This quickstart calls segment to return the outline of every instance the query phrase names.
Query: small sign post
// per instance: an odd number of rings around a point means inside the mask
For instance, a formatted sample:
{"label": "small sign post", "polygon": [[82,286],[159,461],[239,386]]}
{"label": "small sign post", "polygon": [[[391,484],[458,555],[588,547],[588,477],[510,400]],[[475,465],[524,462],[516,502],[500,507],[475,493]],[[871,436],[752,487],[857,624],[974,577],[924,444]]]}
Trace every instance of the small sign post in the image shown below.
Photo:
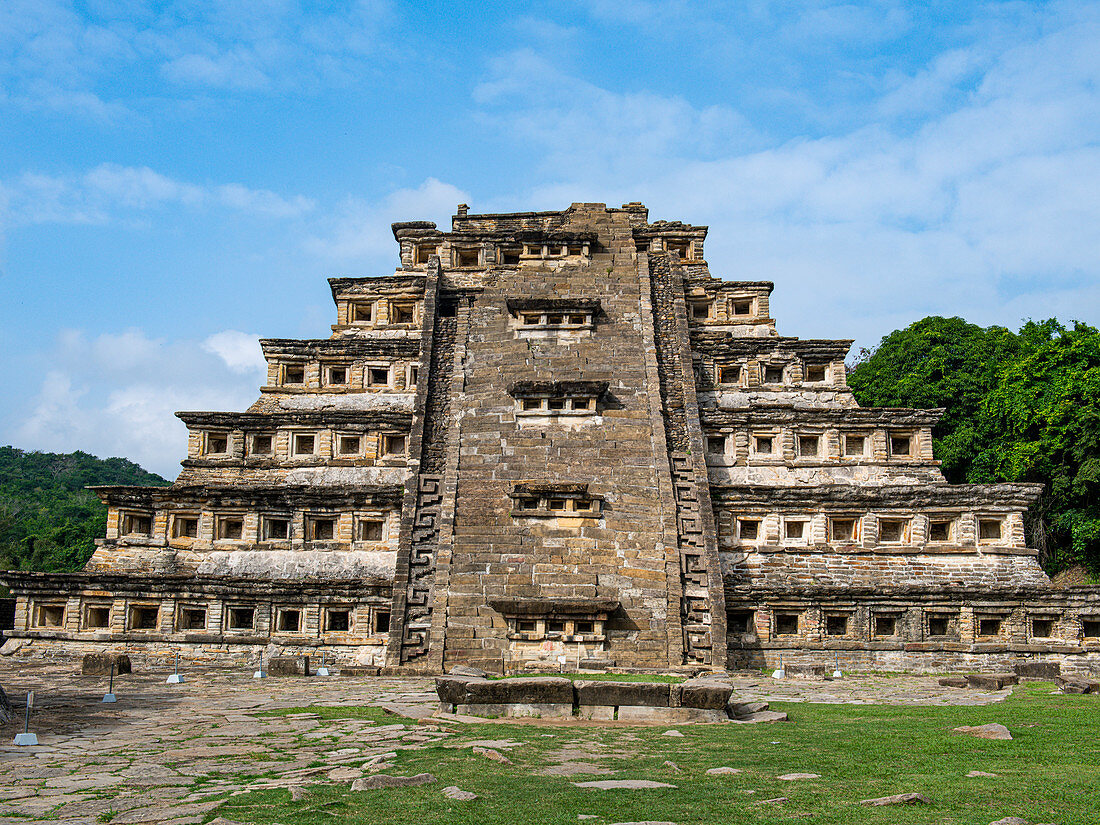
{"label": "small sign post", "polygon": [[29,732],[29,718],[34,700],[34,691],[27,692],[24,732],[16,735],[13,743],[17,746],[33,746],[39,744],[36,734]]}
{"label": "small sign post", "polygon": [[166,679],[166,684],[180,684],[185,681],[184,677],[178,672],[178,652],[176,650],[174,660],[174,672]]}
{"label": "small sign post", "polygon": [[330,672],[329,668],[325,664],[325,653],[322,649],[322,659],[320,667],[317,668],[316,675],[324,677],[330,676]]}
{"label": "small sign post", "polygon": [[567,662],[567,655],[561,655],[556,658],[559,664],[559,672],[562,673],[564,672],[564,667]]}
{"label": "small sign post", "polygon": [[103,703],[113,703],[118,702],[113,690],[113,680],[115,673],[115,662],[111,661],[110,672],[109,690],[104,696],[102,700]]}
{"label": "small sign post", "polygon": [[253,674],[253,678],[257,679],[261,679],[266,678],[268,674],[264,671],[263,666],[263,654],[261,651],[260,656],[259,667]]}

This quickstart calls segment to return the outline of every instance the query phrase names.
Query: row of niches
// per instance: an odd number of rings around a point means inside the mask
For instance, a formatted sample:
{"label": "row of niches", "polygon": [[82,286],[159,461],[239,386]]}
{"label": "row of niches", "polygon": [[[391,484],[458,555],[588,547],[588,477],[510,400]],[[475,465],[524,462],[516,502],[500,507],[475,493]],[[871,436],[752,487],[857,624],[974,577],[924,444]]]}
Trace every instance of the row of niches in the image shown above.
{"label": "row of niches", "polygon": [[1017,641],[1024,643],[1071,642],[1100,646],[1100,609],[1094,614],[1064,614],[1057,611],[938,606],[940,607],[861,606],[848,608],[819,606],[805,608],[775,605],[756,610],[733,608],[727,612],[727,631],[732,640],[745,642],[752,638],[773,642],[792,641],[872,641],[989,643]]}
{"label": "row of niches", "polygon": [[512,640],[533,641],[594,642],[606,640],[605,621],[599,618],[557,616],[545,617],[524,617],[508,616],[506,620],[508,631],[508,638]]}
{"label": "row of niches", "polygon": [[900,462],[925,462],[933,460],[931,428],[911,429],[861,429],[857,430],[819,429],[808,427],[795,429],[777,428],[708,432],[705,438],[706,463],[711,466],[726,466],[752,464],[834,464]]}
{"label": "row of niches", "polygon": [[589,241],[571,243],[541,242],[521,243],[457,243],[432,241],[413,244],[402,243],[402,265],[416,268],[425,267],[434,256],[439,256],[444,267],[459,269],[474,269],[495,266],[515,266],[552,260],[568,260],[583,261],[591,256],[594,247]]}
{"label": "row of niches", "polygon": [[194,550],[225,549],[285,550],[294,549],[357,550],[396,550],[399,530],[398,512],[381,510],[342,512],[314,510],[279,511],[274,510],[258,512],[225,509],[211,510],[111,508],[108,520],[107,539],[122,539],[128,543],[183,548]]}
{"label": "row of niches", "polygon": [[188,459],[239,461],[257,460],[286,462],[293,466],[323,462],[346,462],[362,465],[403,466],[406,459],[408,438],[406,433],[349,429],[324,429],[281,428],[261,431],[192,430],[189,435]]}
{"label": "row of niches", "polygon": [[394,362],[380,361],[325,360],[321,361],[278,361],[269,363],[267,391],[274,390],[296,392],[313,390],[329,393],[358,392],[391,392],[410,393],[416,391],[419,374],[419,361]]}
{"label": "row of niches", "polygon": [[600,517],[604,507],[603,499],[586,494],[552,493],[548,494],[522,494],[512,495],[512,516],[518,518],[596,519]]}
{"label": "row of niches", "polygon": [[689,321],[692,325],[710,325],[721,326],[751,323],[769,318],[769,302],[767,294],[734,294],[707,296],[687,297],[687,313]]}
{"label": "row of niches", "polygon": [[715,514],[720,547],[749,549],[762,546],[805,547],[893,547],[937,545],[945,547],[1003,547],[1022,548],[1026,546],[1022,516],[1018,513],[976,513],[962,510],[921,513],[890,512],[872,513],[847,511],[786,513],[766,512],[737,512],[719,505]]}
{"label": "row of niches", "polygon": [[390,610],[388,605],[343,602],[263,604],[234,601],[201,602],[197,601],[109,600],[94,598],[83,598],[79,603],[56,600],[37,600],[29,607],[30,629],[126,633],[214,633],[273,636],[288,634],[303,637],[385,637],[389,630]]}
{"label": "row of niches", "polygon": [[372,297],[368,296],[342,297],[337,300],[337,327],[416,329],[422,324],[423,299],[404,294],[394,297],[386,296]]}
{"label": "row of niches", "polygon": [[745,388],[780,389],[795,387],[811,389],[842,388],[847,386],[844,362],[817,362],[799,359],[782,361],[778,360],[756,360],[742,359],[735,363],[718,364],[708,359],[697,366],[696,376],[700,389],[727,390],[732,391]]}

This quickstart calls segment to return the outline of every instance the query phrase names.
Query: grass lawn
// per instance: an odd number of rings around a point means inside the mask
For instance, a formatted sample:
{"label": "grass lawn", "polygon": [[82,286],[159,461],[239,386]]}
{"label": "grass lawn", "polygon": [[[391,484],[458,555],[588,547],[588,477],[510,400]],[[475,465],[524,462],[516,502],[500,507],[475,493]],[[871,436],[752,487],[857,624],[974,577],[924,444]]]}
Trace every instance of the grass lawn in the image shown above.
{"label": "grass lawn", "polygon": [[[774,709],[787,711],[792,722],[755,725],[682,725],[683,738],[661,736],[665,728],[619,727],[564,728],[506,724],[446,725],[462,732],[451,739],[508,739],[525,743],[506,752],[515,765],[497,764],[469,751],[436,746],[400,753],[393,774],[433,773],[439,781],[423,786],[352,793],[346,784],[319,784],[310,799],[291,803],[287,790],[259,791],[231,798],[217,813],[229,819],[255,823],[402,823],[462,825],[506,823],[578,823],[578,814],[596,815],[604,823],[656,820],[682,823],[785,823],[802,818],[816,823],[984,825],[1009,815],[1056,825],[1096,825],[1100,820],[1100,696],[1052,695],[1050,683],[1025,683],[1005,703],[970,707],[917,707],[772,703]],[[559,751],[581,751],[572,756],[616,771],[613,775],[545,776],[541,771],[564,760]],[[641,790],[596,790],[576,788],[572,781],[637,778],[668,782],[677,788]],[[953,726],[1004,723],[1014,735],[1013,741],[992,741],[951,734]],[[872,808],[859,805],[860,799],[917,791],[932,798],[934,804]],[[326,718],[374,717],[378,710],[314,707],[285,710],[280,713],[314,711]],[[478,799],[462,803],[445,798],[441,790],[450,784],[478,794]],[[821,774],[821,779],[781,781],[777,775],[796,772]],[[742,774],[709,776],[705,769],[718,766],[741,768]],[[972,769],[997,774],[998,778],[966,778]],[[786,803],[756,804],[773,797],[788,797]],[[666,759],[677,763],[680,773],[662,764]]]}

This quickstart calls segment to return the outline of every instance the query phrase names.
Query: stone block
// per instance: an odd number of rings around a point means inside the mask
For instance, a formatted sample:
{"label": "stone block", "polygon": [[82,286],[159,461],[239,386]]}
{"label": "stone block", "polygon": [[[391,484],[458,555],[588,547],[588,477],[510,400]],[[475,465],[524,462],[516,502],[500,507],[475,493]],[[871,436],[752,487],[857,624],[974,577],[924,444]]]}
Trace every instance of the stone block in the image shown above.
{"label": "stone block", "polygon": [[266,669],[269,676],[307,676],[311,674],[309,656],[275,656],[268,659],[266,663]]}
{"label": "stone block", "polygon": [[615,719],[615,706],[586,705],[578,707],[577,714],[577,718],[599,721],[611,721]]}
{"label": "stone block", "polygon": [[576,703],[580,706],[596,705],[603,706],[633,706],[670,707],[670,684],[665,683],[593,681],[575,681]]}
{"label": "stone block", "polygon": [[467,676],[441,676],[436,678],[435,683],[437,695],[443,704],[462,704],[466,702],[466,685],[472,681],[489,681]]}
{"label": "stone block", "polygon": [[1007,686],[1018,684],[1019,678],[1014,674],[1001,673],[997,674],[970,674],[966,677],[969,687],[984,690],[1000,690]]}
{"label": "stone block", "polygon": [[733,685],[729,681],[711,676],[703,676],[687,680],[680,685],[680,705],[684,707],[724,710],[733,692]]}
{"label": "stone block", "polygon": [[1019,678],[1029,678],[1052,681],[1061,674],[1061,667],[1058,662],[1048,661],[1027,661],[1013,664],[1013,671]]}
{"label": "stone block", "polygon": [[728,720],[725,710],[718,710],[678,707],[674,708],[642,706],[618,706],[618,721],[623,722],[674,724],[693,722],[724,722]]}
{"label": "stone block", "polygon": [[491,718],[495,717],[532,718],[565,718],[572,717],[573,706],[571,702],[567,704],[530,702],[526,703],[478,703],[459,704],[456,709],[456,714]]}
{"label": "stone block", "polygon": [[572,708],[573,700],[573,685],[569,680],[559,677],[521,677],[496,680],[469,680],[466,685],[466,702],[470,704],[567,704]]}
{"label": "stone block", "polygon": [[113,663],[115,675],[132,673],[131,662],[127,654],[85,654],[82,659],[81,675],[96,675],[109,676]]}
{"label": "stone block", "polygon": [[1100,682],[1079,677],[1066,677],[1058,676],[1054,680],[1063,693],[1082,694],[1100,694]]}
{"label": "stone block", "polygon": [[938,679],[938,683],[940,686],[956,688],[965,688],[969,686],[969,682],[967,677],[959,676],[961,677],[945,677]]}
{"label": "stone block", "polygon": [[770,707],[768,702],[738,702],[731,698],[726,705],[726,710],[729,717],[734,719],[743,718],[759,712],[767,711]]}

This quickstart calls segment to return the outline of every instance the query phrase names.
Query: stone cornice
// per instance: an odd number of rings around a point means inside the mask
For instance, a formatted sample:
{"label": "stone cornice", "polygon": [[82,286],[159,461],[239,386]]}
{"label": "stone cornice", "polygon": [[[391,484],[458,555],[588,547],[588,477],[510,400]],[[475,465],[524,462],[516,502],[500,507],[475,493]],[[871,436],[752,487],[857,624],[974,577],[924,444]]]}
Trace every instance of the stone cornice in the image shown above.
{"label": "stone cornice", "polygon": [[828,424],[850,428],[879,426],[900,427],[908,426],[921,427],[934,426],[946,411],[942,408],[930,409],[892,408],[826,407],[800,406],[792,404],[755,404],[750,407],[742,409],[701,408],[700,415],[703,426],[708,428],[787,424]]}
{"label": "stone cornice", "polygon": [[736,336],[729,332],[694,327],[690,332],[692,352],[718,357],[764,356],[775,353],[800,357],[809,357],[831,362],[844,360],[853,341],[844,339],[804,339],[789,337],[752,337]]}
{"label": "stone cornice", "polygon": [[182,507],[193,506],[206,506],[236,508],[269,508],[290,509],[298,507],[316,507],[330,509],[400,504],[403,485],[356,485],[342,484],[318,485],[283,485],[277,486],[240,483],[229,486],[192,484],[166,487],[106,486],[88,487],[106,504],[113,506],[133,507],[150,509],[167,504],[178,504]]}
{"label": "stone cornice", "polygon": [[348,359],[378,357],[388,358],[401,357],[416,359],[420,357],[420,341],[418,336],[410,334],[392,337],[344,336],[326,339],[261,339],[260,343],[265,359],[292,356],[296,358],[341,358]]}
{"label": "stone cornice", "polygon": [[788,487],[753,485],[711,485],[713,500],[717,503],[767,509],[839,507],[896,508],[911,509],[935,507],[964,507],[984,509],[1027,509],[1038,499],[1044,488],[1041,484],[954,485],[943,483],[903,485],[892,484],[876,485],[835,484],[800,487]]}
{"label": "stone cornice", "polygon": [[411,428],[412,413],[384,409],[376,410],[342,410],[320,409],[316,410],[283,410],[265,413],[192,411],[182,411],[175,413],[190,429],[203,428],[238,429],[250,430],[286,426],[334,427],[352,425],[393,430],[404,432]]}

